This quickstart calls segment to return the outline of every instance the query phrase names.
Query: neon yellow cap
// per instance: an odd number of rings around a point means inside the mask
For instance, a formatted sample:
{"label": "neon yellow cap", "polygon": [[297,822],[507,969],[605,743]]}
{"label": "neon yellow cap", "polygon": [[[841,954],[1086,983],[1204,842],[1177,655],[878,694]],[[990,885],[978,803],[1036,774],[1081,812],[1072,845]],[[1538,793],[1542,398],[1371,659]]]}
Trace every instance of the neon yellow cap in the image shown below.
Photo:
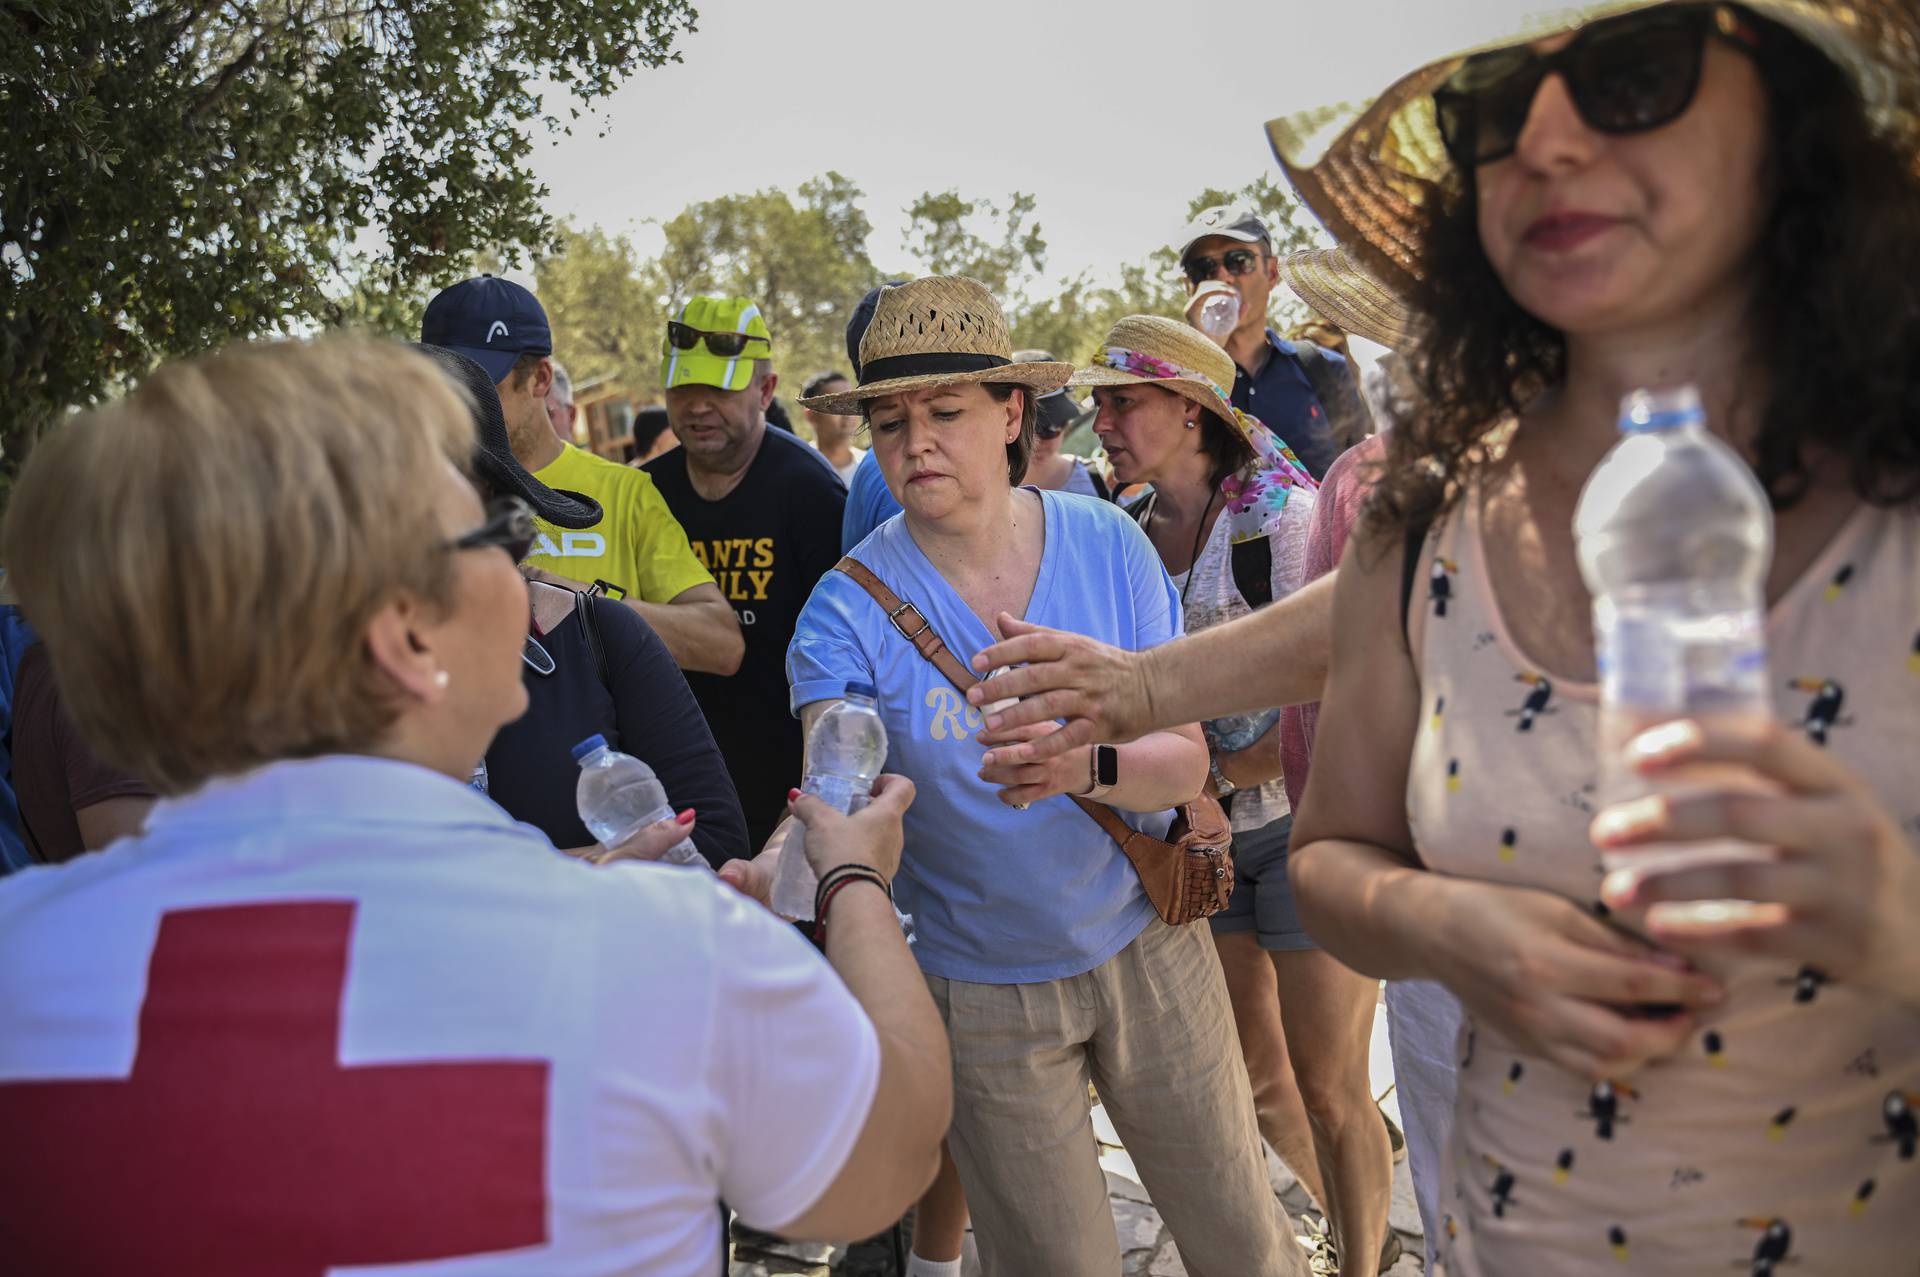
{"label": "neon yellow cap", "polygon": [[[757,305],[744,297],[697,296],[688,300],[670,323],[663,346],[661,383],[664,390],[680,385],[699,384],[730,391],[744,390],[752,381],[754,361],[773,357],[770,333]],[[747,339],[738,353],[727,355],[714,352],[704,336],[690,338],[686,330],[701,334],[740,334]],[[683,348],[677,341],[690,341],[690,348]]]}

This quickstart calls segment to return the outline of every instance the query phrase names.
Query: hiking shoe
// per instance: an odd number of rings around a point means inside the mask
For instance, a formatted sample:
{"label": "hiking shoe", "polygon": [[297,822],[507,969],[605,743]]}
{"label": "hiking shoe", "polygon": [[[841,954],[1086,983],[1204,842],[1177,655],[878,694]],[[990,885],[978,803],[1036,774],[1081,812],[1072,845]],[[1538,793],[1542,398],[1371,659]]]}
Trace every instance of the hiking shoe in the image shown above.
{"label": "hiking shoe", "polygon": [[1390,1225],[1386,1233],[1377,1270],[1378,1274],[1386,1274],[1399,1262],[1403,1254],[1403,1246],[1397,1233]]}
{"label": "hiking shoe", "polygon": [[1404,1133],[1391,1117],[1381,1110],[1381,1115],[1386,1126],[1390,1142],[1392,1162],[1397,1165],[1407,1158],[1407,1147]]}

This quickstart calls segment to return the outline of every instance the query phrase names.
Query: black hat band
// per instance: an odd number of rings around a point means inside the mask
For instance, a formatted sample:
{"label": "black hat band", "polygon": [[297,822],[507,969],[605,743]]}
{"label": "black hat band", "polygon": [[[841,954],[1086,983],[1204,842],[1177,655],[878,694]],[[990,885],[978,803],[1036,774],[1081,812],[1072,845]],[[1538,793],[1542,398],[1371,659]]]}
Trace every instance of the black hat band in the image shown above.
{"label": "black hat band", "polygon": [[1011,366],[1012,360],[998,355],[935,352],[885,357],[864,362],[860,368],[861,386],[909,377],[948,375],[976,372]]}

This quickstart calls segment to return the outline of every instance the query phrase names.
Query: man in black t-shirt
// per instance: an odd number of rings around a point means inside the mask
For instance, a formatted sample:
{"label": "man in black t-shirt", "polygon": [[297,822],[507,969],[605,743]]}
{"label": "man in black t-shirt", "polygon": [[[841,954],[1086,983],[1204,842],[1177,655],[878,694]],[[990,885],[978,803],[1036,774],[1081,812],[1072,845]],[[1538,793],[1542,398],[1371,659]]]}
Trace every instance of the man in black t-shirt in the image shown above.
{"label": "man in black t-shirt", "polygon": [[661,369],[669,426],[682,445],[643,466],[737,614],[747,649],[738,673],[727,677],[689,672],[687,680],[705,713],[738,792],[753,847],[763,845],[785,813],[787,791],[800,785],[803,742],[799,722],[790,712],[784,661],[799,612],[819,579],[837,563],[846,489],[810,447],[788,433],[768,428],[766,413],[778,380],[771,366],[771,338],[753,303],[742,298],[695,297],[670,322]]}

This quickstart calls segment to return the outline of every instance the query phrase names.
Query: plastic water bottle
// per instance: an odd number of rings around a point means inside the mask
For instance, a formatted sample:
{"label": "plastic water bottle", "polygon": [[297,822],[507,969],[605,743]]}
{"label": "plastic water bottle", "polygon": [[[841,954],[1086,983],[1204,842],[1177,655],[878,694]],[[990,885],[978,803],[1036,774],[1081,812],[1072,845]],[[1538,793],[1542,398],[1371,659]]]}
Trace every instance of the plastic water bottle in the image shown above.
{"label": "plastic water bottle", "polygon": [[1205,285],[1196,293],[1197,311],[1195,315],[1196,326],[1211,339],[1221,343],[1236,329],[1241,311],[1240,295],[1229,286],[1213,280],[1209,285]]}
{"label": "plastic water bottle", "polygon": [[[806,748],[807,770],[802,783],[803,790],[818,797],[843,813],[857,812],[867,804],[887,757],[887,735],[876,706],[877,689],[869,683],[849,683],[842,699],[819,716],[809,734]],[[804,826],[792,833],[780,856],[770,901],[775,912],[800,921],[812,920],[818,879],[804,852]]]}
{"label": "plastic water bottle", "polygon": [[[1619,441],[1592,473],[1579,499],[1574,524],[1580,568],[1591,595],[1601,695],[1600,745],[1604,796],[1611,803],[1648,793],[1648,783],[1625,769],[1621,752],[1636,733],[1682,716],[1711,722],[1772,716],[1764,637],[1765,583],[1772,556],[1772,513],[1765,492],[1741,457],[1708,430],[1699,394],[1689,386],[1667,391],[1639,390],[1623,401]],[[1765,859],[1770,854],[1752,845],[1730,840],[1606,852],[1605,868]],[[1755,907],[1735,900],[1656,905],[1663,922],[1716,921],[1748,913]],[[1664,791],[1725,789],[1718,777],[1697,776]]]}
{"label": "plastic water bottle", "polygon": [[[675,819],[662,785],[646,762],[610,748],[604,737],[596,733],[577,744],[571,754],[581,768],[576,790],[577,811],[592,836],[606,848],[615,848],[649,825]],[[706,860],[687,837],[658,857],[662,862],[706,866]]]}

